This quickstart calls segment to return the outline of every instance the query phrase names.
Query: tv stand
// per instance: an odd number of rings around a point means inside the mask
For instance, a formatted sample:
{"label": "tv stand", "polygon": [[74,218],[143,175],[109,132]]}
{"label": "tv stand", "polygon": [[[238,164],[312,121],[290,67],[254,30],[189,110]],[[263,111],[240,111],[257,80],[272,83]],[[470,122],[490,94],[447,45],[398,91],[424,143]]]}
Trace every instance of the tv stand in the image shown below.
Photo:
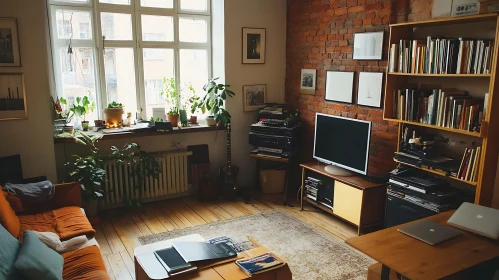
{"label": "tv stand", "polygon": [[350,177],[357,175],[355,173],[335,165],[328,165],[326,166],[325,167],[325,171],[330,174],[335,176]]}
{"label": "tv stand", "polygon": [[[302,211],[304,201],[309,203],[315,207],[356,226],[359,234],[370,232],[383,228],[386,197],[386,188],[387,182],[379,183],[369,182],[363,175],[345,176],[332,175],[327,171],[328,165],[313,163],[299,164],[302,169],[301,207]],[[308,176],[321,180],[324,186],[333,188],[332,209],[307,196],[305,192],[305,180]]]}

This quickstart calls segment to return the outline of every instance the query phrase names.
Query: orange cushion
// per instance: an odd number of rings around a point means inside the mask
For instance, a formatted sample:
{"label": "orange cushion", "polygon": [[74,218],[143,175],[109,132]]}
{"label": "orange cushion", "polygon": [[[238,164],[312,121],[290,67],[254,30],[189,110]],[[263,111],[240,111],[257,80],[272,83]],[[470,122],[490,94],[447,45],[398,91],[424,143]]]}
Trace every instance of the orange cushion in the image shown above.
{"label": "orange cushion", "polygon": [[10,204],[7,200],[4,194],[0,194],[0,222],[6,230],[10,233],[17,239],[19,235],[20,231],[20,224],[19,219],[12,208]]}
{"label": "orange cushion", "polygon": [[7,200],[10,204],[15,213],[20,213],[24,212],[24,210],[22,202],[19,197],[18,197],[14,194],[7,192],[3,191],[5,192],[3,192]]}
{"label": "orange cushion", "polygon": [[99,249],[97,246],[90,246],[78,250],[69,252],[62,254],[63,259],[64,257],[63,279],[66,280],[70,279],[72,280],[76,279],[80,280],[108,280],[110,279],[108,274]]}

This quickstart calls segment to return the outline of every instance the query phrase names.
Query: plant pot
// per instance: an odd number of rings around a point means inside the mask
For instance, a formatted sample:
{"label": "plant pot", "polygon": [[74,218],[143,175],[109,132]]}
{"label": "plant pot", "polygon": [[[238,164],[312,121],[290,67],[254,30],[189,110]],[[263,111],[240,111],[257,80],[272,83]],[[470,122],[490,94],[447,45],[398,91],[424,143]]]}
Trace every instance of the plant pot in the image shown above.
{"label": "plant pot", "polygon": [[93,200],[93,201],[89,203],[84,201],[83,204],[83,208],[84,206],[85,213],[88,218],[95,218],[99,216],[99,205],[98,200]]}
{"label": "plant pot", "polygon": [[221,128],[225,127],[224,123],[222,121],[218,121],[216,124],[217,127],[220,128]]}
{"label": "plant pot", "polygon": [[190,119],[190,123],[193,124],[198,124],[197,120],[197,116],[193,115],[191,115]]}
{"label": "plant pot", "polygon": [[217,125],[217,123],[213,116],[208,116],[206,119],[207,125],[209,126],[213,126]]}
{"label": "plant pot", "polygon": [[74,132],[74,127],[72,126],[64,125],[63,128],[63,132],[71,134],[75,133]]}
{"label": "plant pot", "polygon": [[103,120],[94,120],[94,124],[96,127],[100,127],[105,126],[105,123],[107,123]]}
{"label": "plant pot", "polygon": [[124,111],[123,108],[106,108],[104,111],[106,119],[106,124],[108,128],[112,128],[121,127],[122,125]]}
{"label": "plant pot", "polygon": [[83,121],[81,122],[82,128],[83,131],[88,131],[89,129],[89,121]]}
{"label": "plant pot", "polygon": [[167,115],[168,123],[169,121],[172,125],[172,127],[178,127],[179,118],[179,114],[175,114],[173,115],[169,114]]}

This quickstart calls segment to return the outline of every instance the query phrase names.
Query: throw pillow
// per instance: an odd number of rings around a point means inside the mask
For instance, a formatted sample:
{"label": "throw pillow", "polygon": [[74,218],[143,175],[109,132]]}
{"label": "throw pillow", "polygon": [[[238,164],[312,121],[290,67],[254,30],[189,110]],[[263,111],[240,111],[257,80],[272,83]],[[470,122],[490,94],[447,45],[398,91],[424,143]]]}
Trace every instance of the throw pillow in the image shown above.
{"label": "throw pillow", "polygon": [[0,194],[0,222],[3,226],[11,235],[17,239],[19,237],[20,229],[20,223],[18,218],[4,194],[2,194],[4,193]]}
{"label": "throw pillow", "polygon": [[14,269],[14,265],[20,246],[19,241],[14,238],[3,226],[0,226],[0,238],[1,242],[0,259],[0,279],[16,279],[12,275]]}
{"label": "throw pillow", "polygon": [[22,202],[19,197],[18,197],[14,194],[7,192],[4,191],[4,194],[7,200],[10,204],[15,213],[20,213],[24,212],[24,210]]}
{"label": "throw pillow", "polygon": [[51,249],[42,243],[36,235],[31,231],[25,231],[23,243],[19,251],[17,259],[15,262],[14,266],[25,278],[32,280],[37,280],[41,279],[46,280],[62,280],[63,267],[64,261],[61,255]]}

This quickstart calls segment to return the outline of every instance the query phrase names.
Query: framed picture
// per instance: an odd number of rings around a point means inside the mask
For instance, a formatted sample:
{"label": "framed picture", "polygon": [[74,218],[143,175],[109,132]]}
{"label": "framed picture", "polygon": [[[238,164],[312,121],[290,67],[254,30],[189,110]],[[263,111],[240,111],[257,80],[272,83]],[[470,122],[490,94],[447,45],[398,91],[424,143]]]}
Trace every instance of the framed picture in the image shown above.
{"label": "framed picture", "polygon": [[379,32],[355,33],[354,37],[353,60],[382,60],[383,48],[383,40],[384,32],[383,31]]}
{"label": "framed picture", "polygon": [[0,73],[0,120],[27,119],[27,113],[26,98],[24,84],[24,77],[22,73]]}
{"label": "framed picture", "polygon": [[0,18],[0,67],[20,67],[21,63],[19,41],[17,23],[17,18]]}
{"label": "framed picture", "polygon": [[266,28],[248,28],[244,27],[242,30],[243,36],[243,51],[242,64],[265,64],[266,46]]}
{"label": "framed picture", "polygon": [[316,84],[316,80],[317,70],[315,69],[302,69],[301,71],[300,88],[300,92],[303,94],[308,94],[315,95]]}
{"label": "framed picture", "polygon": [[264,84],[260,85],[251,85],[243,86],[243,95],[244,107],[244,111],[254,111],[265,107],[266,105],[267,94],[266,93],[266,86],[267,85]]}
{"label": "framed picture", "polygon": [[368,106],[380,108],[381,106],[382,87],[383,81],[383,73],[364,72],[360,72],[359,75],[358,100],[357,104]]}
{"label": "framed picture", "polygon": [[347,72],[327,71],[326,80],[326,89],[325,100],[330,101],[335,101],[349,103],[353,103],[353,90],[354,76],[354,72]]}

